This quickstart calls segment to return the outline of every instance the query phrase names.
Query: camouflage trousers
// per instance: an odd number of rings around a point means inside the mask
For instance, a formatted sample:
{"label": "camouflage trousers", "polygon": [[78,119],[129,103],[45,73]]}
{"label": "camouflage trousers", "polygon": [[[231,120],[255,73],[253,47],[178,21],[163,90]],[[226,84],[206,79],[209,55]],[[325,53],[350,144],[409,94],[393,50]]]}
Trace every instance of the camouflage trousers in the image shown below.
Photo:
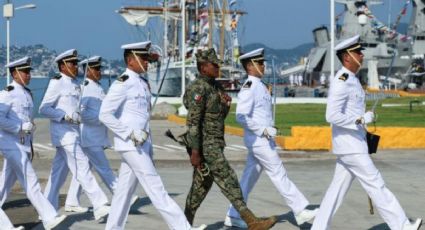
{"label": "camouflage trousers", "polygon": [[242,193],[238,179],[236,174],[230,166],[223,153],[223,148],[218,146],[207,146],[203,151],[204,162],[208,165],[210,172],[208,176],[203,176],[195,169],[193,173],[193,178],[192,185],[186,200],[185,214],[190,224],[193,224],[193,220],[196,212],[210,190],[214,182],[218,185],[221,191],[236,209],[238,212],[247,209],[246,203],[244,202]]}

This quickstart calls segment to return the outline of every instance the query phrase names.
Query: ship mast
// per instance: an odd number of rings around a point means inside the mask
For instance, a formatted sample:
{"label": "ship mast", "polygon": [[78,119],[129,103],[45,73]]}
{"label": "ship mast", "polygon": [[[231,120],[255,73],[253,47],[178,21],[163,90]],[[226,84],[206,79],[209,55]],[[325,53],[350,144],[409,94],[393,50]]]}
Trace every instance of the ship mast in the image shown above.
{"label": "ship mast", "polygon": [[164,42],[163,50],[164,54],[164,57],[167,57],[168,55],[168,0],[164,0],[164,11],[163,9],[164,15]]}
{"label": "ship mast", "polygon": [[226,10],[228,6],[227,4],[227,0],[223,0],[222,11],[221,23],[220,34],[220,50],[219,54],[221,59],[224,60],[224,52],[225,44],[224,46],[225,40],[225,33],[226,21],[226,17],[225,10]]}
{"label": "ship mast", "polygon": [[209,0],[208,6],[209,8],[208,19],[208,23],[209,27],[208,30],[209,34],[208,37],[209,39],[208,44],[208,48],[212,48],[213,46],[212,36],[213,24],[213,19],[214,15],[213,10],[213,0]]}
{"label": "ship mast", "polygon": [[182,45],[181,52],[181,60],[182,64],[181,73],[181,82],[182,80],[181,87],[181,97],[183,98],[185,90],[185,81],[186,75],[185,77],[186,69],[185,63],[186,49],[186,27],[186,0],[182,0],[181,2],[182,12],[181,10],[182,26],[182,35],[181,47]]}

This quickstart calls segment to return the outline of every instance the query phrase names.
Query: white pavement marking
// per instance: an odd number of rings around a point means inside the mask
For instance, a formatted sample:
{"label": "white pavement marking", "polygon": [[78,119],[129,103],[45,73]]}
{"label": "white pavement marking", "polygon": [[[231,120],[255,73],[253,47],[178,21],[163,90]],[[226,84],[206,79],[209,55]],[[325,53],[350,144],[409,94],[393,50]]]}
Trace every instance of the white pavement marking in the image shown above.
{"label": "white pavement marking", "polygon": [[54,151],[55,149],[51,147],[38,143],[33,143],[33,146],[37,148],[45,150]]}
{"label": "white pavement marking", "polygon": [[244,146],[240,145],[229,145],[235,148],[242,149],[242,150],[246,150],[248,149]]}
{"label": "white pavement marking", "polygon": [[153,145],[153,147],[159,149],[169,151],[174,151],[174,150],[169,148],[156,145]]}
{"label": "white pavement marking", "polygon": [[170,148],[174,148],[174,149],[186,151],[186,148],[180,147],[181,146],[169,145],[164,145]]}

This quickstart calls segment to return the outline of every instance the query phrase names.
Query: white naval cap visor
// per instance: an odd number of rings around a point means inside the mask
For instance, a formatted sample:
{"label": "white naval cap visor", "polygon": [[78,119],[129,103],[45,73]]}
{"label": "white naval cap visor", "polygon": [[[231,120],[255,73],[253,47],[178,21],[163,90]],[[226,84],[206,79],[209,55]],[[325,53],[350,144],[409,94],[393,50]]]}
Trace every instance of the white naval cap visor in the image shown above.
{"label": "white naval cap visor", "polygon": [[359,42],[360,42],[360,37],[359,35],[355,35],[355,36],[349,38],[342,41],[334,47],[337,54],[340,54],[344,52],[348,52],[360,50],[364,50],[364,49]]}
{"label": "white naval cap visor", "polygon": [[83,66],[86,66],[88,64],[89,67],[102,67],[101,64],[102,60],[101,56],[92,56],[92,57],[82,60],[79,64]]}
{"label": "white naval cap visor", "polygon": [[158,52],[151,48],[152,43],[150,42],[152,41],[146,41],[142,42],[139,42],[135,43],[125,44],[121,46],[121,49],[124,49],[124,52],[130,52],[136,55],[141,56],[147,59],[149,60],[147,61],[156,61],[159,59],[160,55]]}
{"label": "white naval cap visor", "polygon": [[54,60],[55,62],[59,63],[61,61],[66,62],[73,61],[77,61],[78,63],[78,53],[76,49],[71,49],[66,51],[65,51],[57,56]]}
{"label": "white naval cap visor", "polygon": [[264,52],[264,48],[260,48],[246,53],[240,56],[239,59],[241,63],[245,62],[250,60],[255,62],[260,61],[265,61]]}
{"label": "white naval cap visor", "polygon": [[30,70],[32,69],[31,64],[31,58],[27,56],[22,58],[21,58],[12,62],[11,62],[4,67],[9,68],[10,72],[11,72],[14,70]]}

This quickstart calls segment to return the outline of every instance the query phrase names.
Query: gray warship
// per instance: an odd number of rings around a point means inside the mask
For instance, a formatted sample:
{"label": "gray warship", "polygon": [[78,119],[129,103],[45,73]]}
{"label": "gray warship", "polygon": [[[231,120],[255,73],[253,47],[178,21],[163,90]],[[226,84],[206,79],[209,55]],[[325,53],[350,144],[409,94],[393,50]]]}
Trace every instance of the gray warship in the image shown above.
{"label": "gray warship", "polygon": [[[410,23],[408,29],[407,34],[402,34],[396,31],[397,23],[391,27],[381,24],[372,14],[368,6],[376,5],[378,6],[384,3],[380,0],[336,0],[335,2],[344,5],[343,24],[336,26],[336,44],[340,41],[355,35],[359,33],[364,49],[364,61],[359,73],[360,80],[371,89],[397,89],[416,88],[423,87],[425,43],[425,0],[412,0],[410,5],[412,10]],[[332,74],[330,68],[330,35],[327,27],[322,26],[313,30],[315,46],[310,52],[305,63],[286,70],[282,71],[283,75],[288,77],[293,74],[302,74],[307,85],[311,87],[324,86],[329,82],[329,78]],[[338,70],[341,64],[337,61],[335,61],[334,69]]]}

